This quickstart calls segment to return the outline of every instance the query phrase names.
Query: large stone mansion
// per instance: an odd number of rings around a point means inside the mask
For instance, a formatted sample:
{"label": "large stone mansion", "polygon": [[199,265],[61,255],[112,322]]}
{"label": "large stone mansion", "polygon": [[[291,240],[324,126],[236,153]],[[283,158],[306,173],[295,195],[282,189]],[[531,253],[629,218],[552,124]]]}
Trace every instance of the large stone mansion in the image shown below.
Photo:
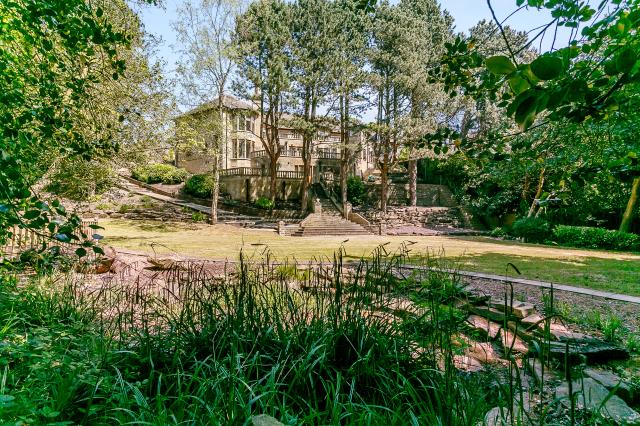
{"label": "large stone mansion", "polygon": [[[221,180],[223,190],[233,198],[250,201],[262,196],[267,196],[269,158],[265,151],[260,138],[260,118],[257,106],[230,96],[223,96],[223,127],[220,132],[223,136],[220,160]],[[280,126],[278,131],[282,152],[278,161],[279,199],[290,199],[297,198],[303,174],[302,136],[293,128],[285,124]],[[317,139],[313,141],[311,181],[316,182],[322,177],[339,176],[341,155],[340,134],[337,128],[318,133]],[[350,149],[355,150],[357,159],[350,167],[349,174],[365,178],[375,170],[374,153],[363,132],[358,132],[351,136],[349,143]],[[201,152],[176,152],[176,164],[192,173],[205,173],[211,170],[211,158]],[[216,100],[183,114],[176,121],[191,119],[196,121],[219,120],[218,101]],[[293,117],[285,115],[283,122]]]}

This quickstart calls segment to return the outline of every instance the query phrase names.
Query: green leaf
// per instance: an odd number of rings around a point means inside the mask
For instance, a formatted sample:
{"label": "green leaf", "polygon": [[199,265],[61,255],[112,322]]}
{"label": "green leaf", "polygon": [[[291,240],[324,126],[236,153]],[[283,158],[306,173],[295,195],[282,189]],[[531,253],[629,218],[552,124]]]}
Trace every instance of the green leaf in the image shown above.
{"label": "green leaf", "polygon": [[616,69],[621,73],[625,73],[631,71],[637,60],[637,56],[632,48],[628,47],[621,52],[616,58]]}
{"label": "green leaf", "polygon": [[518,124],[522,126],[526,130],[532,124],[535,119],[537,110],[537,101],[535,96],[531,95],[524,99],[520,103],[516,109],[514,118]]}
{"label": "green leaf", "polygon": [[534,75],[541,80],[551,80],[557,78],[561,74],[562,70],[562,60],[554,56],[544,55],[539,57],[531,63],[531,69]]}
{"label": "green leaf", "polygon": [[486,62],[486,66],[489,71],[495,74],[500,75],[507,75],[511,73],[516,70],[515,66],[507,56],[499,55],[487,58]]}
{"label": "green leaf", "polygon": [[87,252],[85,248],[79,247],[81,248],[76,249],[75,252],[78,257],[83,257],[87,255]]}
{"label": "green leaf", "polygon": [[531,86],[525,79],[518,75],[515,76],[510,78],[508,82],[509,82],[509,85],[514,93],[518,95],[519,94],[529,89]]}

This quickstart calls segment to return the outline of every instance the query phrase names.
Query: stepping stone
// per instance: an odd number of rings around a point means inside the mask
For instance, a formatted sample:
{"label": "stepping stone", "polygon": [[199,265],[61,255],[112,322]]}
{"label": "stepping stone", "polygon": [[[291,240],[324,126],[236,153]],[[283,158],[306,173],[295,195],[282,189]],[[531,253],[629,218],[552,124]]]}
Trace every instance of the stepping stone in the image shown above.
{"label": "stepping stone", "polygon": [[509,319],[513,319],[513,316],[502,311],[498,309],[487,306],[471,306],[469,310],[473,313],[497,322],[504,322],[505,318]]}
{"label": "stepping stone", "polygon": [[[554,358],[564,361],[566,356],[570,364],[575,365],[581,363],[584,357],[588,365],[599,364],[615,360],[625,360],[631,357],[627,349],[605,342],[593,339],[587,341],[571,342],[557,342],[553,341],[549,342],[549,355]],[[537,350],[534,344],[529,347],[534,354]]]}
{"label": "stepping stone", "polygon": [[544,317],[536,313],[534,313],[530,315],[525,317],[521,320],[522,325],[526,326],[527,329],[530,329],[535,328],[540,326],[544,327]]}
{"label": "stepping stone", "polygon": [[528,345],[519,337],[514,333],[508,330],[502,329],[500,331],[500,340],[505,354],[510,353],[508,352],[519,354],[525,354],[529,352]]}
{"label": "stepping stone", "polygon": [[589,368],[585,368],[584,374],[604,386],[607,390],[612,391],[618,396],[628,403],[634,403],[638,397],[634,393],[633,389],[616,374],[608,370]]}
{"label": "stepping stone", "polygon": [[482,371],[483,367],[479,360],[478,360],[473,357],[464,355],[453,355],[453,363],[456,368],[461,371],[471,373]]}
{"label": "stepping stone", "polygon": [[500,331],[501,326],[481,316],[477,315],[470,315],[467,319],[467,323],[475,330],[491,339],[496,339]]}
{"label": "stepping stone", "polygon": [[[575,406],[577,409],[595,412],[619,425],[632,425],[636,426],[640,425],[640,414],[631,408],[620,398],[614,395],[610,395],[610,391],[592,378],[587,378],[582,380],[574,380],[572,383]],[[556,389],[556,396],[565,407],[570,408],[571,404],[569,389],[569,384],[565,381],[561,386]]]}
{"label": "stepping stone", "polygon": [[510,305],[508,300],[505,305],[504,300],[500,301],[494,300],[488,303],[490,307],[505,312],[512,314],[521,319],[533,314],[536,310],[534,304],[518,301],[511,301]]}

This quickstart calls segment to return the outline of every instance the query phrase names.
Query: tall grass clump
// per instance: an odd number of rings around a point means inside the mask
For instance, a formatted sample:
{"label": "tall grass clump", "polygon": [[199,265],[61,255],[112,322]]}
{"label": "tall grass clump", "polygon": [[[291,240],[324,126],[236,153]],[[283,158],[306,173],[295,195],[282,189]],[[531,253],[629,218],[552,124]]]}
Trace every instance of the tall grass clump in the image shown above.
{"label": "tall grass clump", "polygon": [[[452,364],[457,348],[451,338],[461,331],[464,315],[455,308],[461,286],[454,275],[433,272],[407,276],[398,272],[398,266],[405,261],[404,255],[386,256],[381,247],[371,260],[346,265],[339,251],[331,261],[302,265],[275,262],[268,257],[257,263],[240,257],[240,262],[230,266],[223,277],[211,275],[204,264],[181,264],[153,275],[154,279],[122,283],[119,279],[79,281],[83,276],[57,276],[3,285],[0,318],[4,324],[0,354],[2,378],[0,417],[1,421],[68,422],[83,424],[247,424],[252,415],[269,414],[288,424],[419,424],[474,425],[483,418],[492,397],[487,376],[462,374]],[[411,309],[400,307],[398,301],[412,300]]]}

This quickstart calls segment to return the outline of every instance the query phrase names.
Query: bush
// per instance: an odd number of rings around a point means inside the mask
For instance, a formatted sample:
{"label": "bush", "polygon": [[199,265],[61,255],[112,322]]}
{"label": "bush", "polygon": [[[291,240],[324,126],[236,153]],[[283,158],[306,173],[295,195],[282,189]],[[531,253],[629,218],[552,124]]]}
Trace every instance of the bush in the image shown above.
{"label": "bush", "polygon": [[553,231],[553,238],[558,244],[583,248],[590,248],[605,249],[625,251],[640,251],[640,235],[601,228],[558,225]]}
{"label": "bush", "polygon": [[274,205],[274,204],[270,199],[263,197],[259,197],[255,202],[255,206],[262,209],[268,210],[273,209]]}
{"label": "bush", "polygon": [[88,161],[81,159],[63,160],[51,176],[48,184],[45,189],[54,194],[78,201],[85,201],[96,195],[104,193],[114,185],[116,181],[116,176],[110,166],[104,163],[92,160]]}
{"label": "bush", "polygon": [[353,205],[360,205],[366,202],[367,194],[367,190],[363,180],[359,177],[352,176],[347,179],[347,198],[349,202]]}
{"label": "bush", "polygon": [[207,174],[199,174],[191,176],[186,182],[183,189],[184,193],[192,196],[197,198],[208,199],[212,197],[214,185],[214,180],[212,176]]}
{"label": "bush", "polygon": [[540,243],[549,239],[552,235],[551,226],[546,220],[534,217],[525,217],[515,221],[510,232],[514,237],[521,238],[526,242]]}
{"label": "bush", "polygon": [[150,165],[140,166],[134,169],[132,173],[133,178],[148,184],[160,183],[167,184],[176,184],[184,182],[188,176],[188,172],[181,168],[177,168],[168,164],[152,164]]}

